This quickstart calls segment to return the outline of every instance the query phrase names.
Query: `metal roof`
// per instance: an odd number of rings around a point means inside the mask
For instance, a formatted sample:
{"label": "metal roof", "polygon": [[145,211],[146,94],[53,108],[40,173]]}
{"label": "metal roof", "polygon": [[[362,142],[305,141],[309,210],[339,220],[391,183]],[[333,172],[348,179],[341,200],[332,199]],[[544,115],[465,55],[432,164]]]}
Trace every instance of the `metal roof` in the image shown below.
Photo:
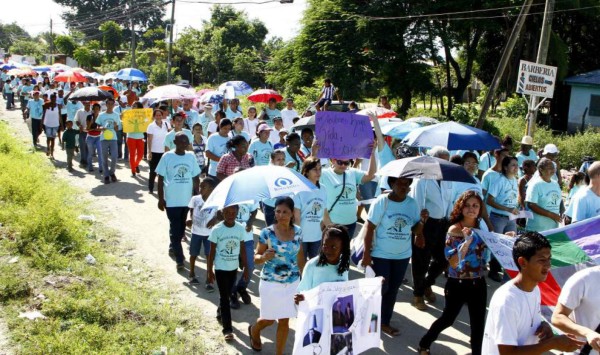
{"label": "metal roof", "polygon": [[571,85],[584,86],[600,86],[600,69],[584,73],[569,77],[564,80],[565,84]]}

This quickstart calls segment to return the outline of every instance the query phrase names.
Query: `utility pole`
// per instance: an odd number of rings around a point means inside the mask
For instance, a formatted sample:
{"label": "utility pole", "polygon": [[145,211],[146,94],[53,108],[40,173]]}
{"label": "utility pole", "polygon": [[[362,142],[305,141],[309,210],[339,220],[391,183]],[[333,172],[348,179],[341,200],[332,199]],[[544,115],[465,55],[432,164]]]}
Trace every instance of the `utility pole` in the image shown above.
{"label": "utility pole", "polygon": [[483,125],[494,96],[507,65],[528,13],[529,13],[533,0],[525,0],[507,43],[491,84],[482,107],[479,117],[476,124],[476,127],[481,129]]}
{"label": "utility pole", "polygon": [[51,65],[54,64],[54,56],[53,54],[54,50],[53,31],[53,21],[51,17],[50,19],[50,63]]}
{"label": "utility pole", "polygon": [[[544,16],[540,37],[540,41],[537,54],[536,63],[541,64],[546,64],[548,50],[553,17],[555,0],[546,0]],[[536,122],[538,101],[539,97],[533,95],[530,100],[527,121],[527,135],[534,137],[533,136]]]}
{"label": "utility pole", "polygon": [[171,18],[170,22],[170,26],[169,41],[168,48],[167,71],[167,84],[171,84],[172,76],[171,78],[172,58],[172,52],[173,38],[174,26],[175,18],[174,20],[175,12],[175,0],[171,0],[172,4]]}
{"label": "utility pole", "polygon": [[133,16],[133,0],[130,0],[129,8],[130,12],[131,37],[131,67],[134,68],[136,67],[136,42],[135,27]]}

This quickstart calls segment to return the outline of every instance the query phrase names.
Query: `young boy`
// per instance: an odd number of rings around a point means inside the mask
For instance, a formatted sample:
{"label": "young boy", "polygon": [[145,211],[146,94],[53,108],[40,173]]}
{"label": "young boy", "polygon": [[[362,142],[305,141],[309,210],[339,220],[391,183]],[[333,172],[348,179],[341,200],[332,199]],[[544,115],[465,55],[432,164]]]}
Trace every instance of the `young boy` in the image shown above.
{"label": "young boy", "polygon": [[62,135],[62,149],[66,148],[67,156],[67,168],[69,171],[73,171],[73,166],[72,162],[74,157],[77,138],[79,131],[73,128],[73,121],[66,121],[66,129]]}
{"label": "young boy", "polygon": [[[204,254],[207,260],[209,255],[210,245],[208,238],[212,228],[218,221],[216,208],[211,208],[201,209],[218,183],[215,179],[208,177],[203,180],[200,184],[200,194],[192,197],[189,204],[191,220],[186,221],[186,225],[192,229],[192,235],[190,245],[190,273],[189,271],[190,284],[197,284],[200,282],[196,279],[195,270],[195,262],[200,253],[201,249],[204,248]],[[213,292],[214,288],[213,284],[208,282],[208,274],[207,276],[205,287],[208,292]]]}
{"label": "young boy", "polygon": [[249,279],[246,256],[246,249],[240,246],[244,240],[246,232],[244,227],[236,221],[239,207],[236,205],[223,208],[222,213],[224,220],[215,226],[210,233],[209,240],[211,244],[210,252],[207,265],[208,277],[208,281],[212,283],[216,279],[219,290],[220,300],[219,307],[217,311],[217,319],[222,322],[224,338],[227,342],[233,340],[233,332],[231,316],[230,299],[231,292],[236,278],[237,269],[240,264],[240,259],[244,266],[243,277],[247,283]]}
{"label": "young boy", "polygon": [[550,326],[542,319],[540,306],[542,301],[538,283],[545,281],[550,270],[551,264],[551,245],[545,237],[536,232],[529,232],[516,239],[512,250],[513,258],[519,270],[519,274],[513,279],[502,286],[495,292],[490,302],[485,328],[482,349],[482,353],[490,355],[499,354],[540,354],[555,349],[565,352],[572,352],[585,344],[571,335],[554,335]]}
{"label": "young boy", "polygon": [[334,92],[340,103],[343,103],[336,88],[331,84],[331,79],[328,78],[324,80],[324,86],[322,87],[320,95],[317,100],[316,108],[317,112],[322,110],[327,111],[329,106],[332,101]]}

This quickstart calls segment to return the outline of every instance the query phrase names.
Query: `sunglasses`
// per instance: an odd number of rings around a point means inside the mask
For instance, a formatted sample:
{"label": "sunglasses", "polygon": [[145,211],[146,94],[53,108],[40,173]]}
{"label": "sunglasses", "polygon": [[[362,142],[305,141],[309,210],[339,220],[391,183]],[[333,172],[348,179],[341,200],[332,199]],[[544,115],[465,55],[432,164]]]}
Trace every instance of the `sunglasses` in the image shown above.
{"label": "sunglasses", "polygon": [[350,165],[350,161],[343,161],[337,160],[337,164],[341,166],[348,166]]}

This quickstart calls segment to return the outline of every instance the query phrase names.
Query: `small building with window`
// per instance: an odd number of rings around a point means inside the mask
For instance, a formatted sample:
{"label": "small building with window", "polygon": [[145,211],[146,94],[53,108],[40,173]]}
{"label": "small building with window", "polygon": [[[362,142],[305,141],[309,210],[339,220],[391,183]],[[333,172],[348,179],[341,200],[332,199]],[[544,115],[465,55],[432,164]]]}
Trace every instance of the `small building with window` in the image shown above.
{"label": "small building with window", "polygon": [[568,119],[568,131],[573,132],[579,130],[583,130],[586,126],[600,127],[600,69],[566,78],[564,81],[565,84],[571,86],[571,91],[570,95]]}

